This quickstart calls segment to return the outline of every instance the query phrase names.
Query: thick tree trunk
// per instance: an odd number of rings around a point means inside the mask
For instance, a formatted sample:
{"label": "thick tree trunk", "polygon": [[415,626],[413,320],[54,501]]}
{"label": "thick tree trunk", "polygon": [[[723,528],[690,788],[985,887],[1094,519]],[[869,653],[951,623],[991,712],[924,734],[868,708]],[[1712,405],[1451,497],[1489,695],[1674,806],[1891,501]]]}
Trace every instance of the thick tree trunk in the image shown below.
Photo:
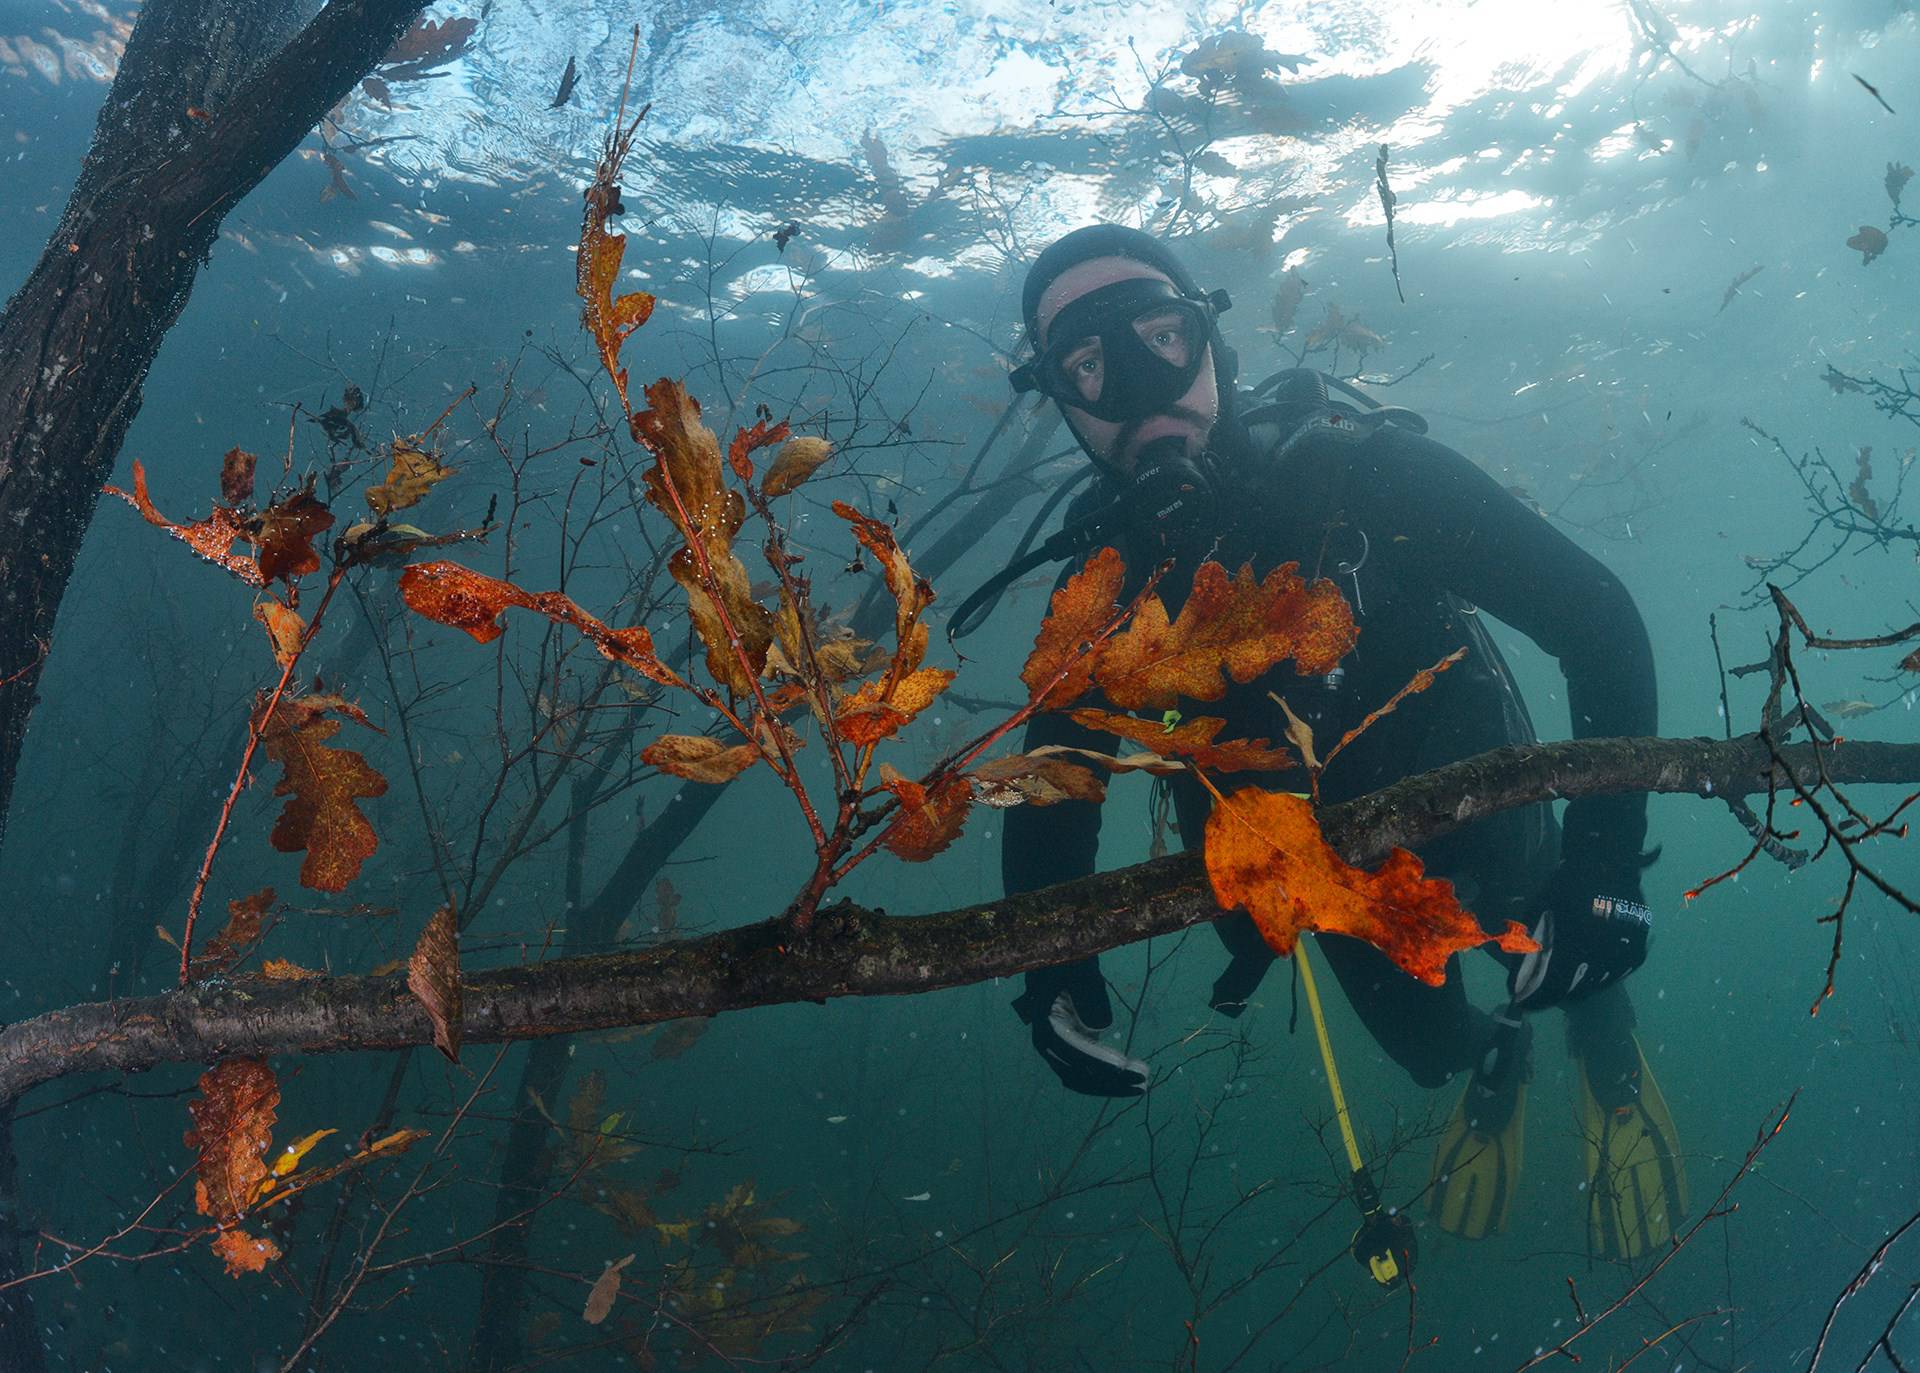
{"label": "thick tree trunk", "polygon": [[134,29],[73,195],[37,265],[0,316],[0,652],[0,837],[59,603],[98,498],[141,400],[144,379],[216,238],[225,214],[294,149],[323,116],[369,71],[423,7],[421,0],[335,0],[283,47],[288,7],[265,0],[148,0]]}
{"label": "thick tree trunk", "polygon": [[[1218,914],[1197,854],[1182,854],[988,904],[920,917],[892,917],[845,903],[822,913],[815,936],[796,946],[782,925],[766,921],[640,952],[582,957],[479,973],[465,979],[465,1042],[479,1044],[621,1027],[759,1006],[859,995],[905,995],[962,985],[1072,960],[1211,920]],[[0,1104],[35,1086],[77,1071],[140,1071],[165,1062],[208,1061],[226,1056],[388,1049],[432,1042],[432,1029],[424,1009],[398,976],[214,982],[159,996],[74,1006],[0,1030]],[[1478,818],[1543,799],[1636,791],[1738,796],[1765,791],[1772,769],[1764,746],[1752,736],[1734,740],[1608,739],[1496,750],[1324,811],[1324,831],[1351,863],[1372,865],[1394,846],[1416,846]],[[1920,744],[1850,743],[1826,752],[1825,774],[1838,784],[1920,781]],[[1811,785],[1816,764],[1809,745],[1785,751],[1794,771]]]}

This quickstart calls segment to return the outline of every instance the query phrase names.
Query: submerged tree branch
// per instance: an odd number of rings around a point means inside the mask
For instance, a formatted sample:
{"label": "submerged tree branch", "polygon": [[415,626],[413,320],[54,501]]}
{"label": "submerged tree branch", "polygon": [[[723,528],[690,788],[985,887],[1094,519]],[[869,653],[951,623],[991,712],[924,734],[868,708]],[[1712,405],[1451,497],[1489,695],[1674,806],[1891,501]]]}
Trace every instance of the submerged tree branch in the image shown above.
{"label": "submerged tree branch", "polygon": [[[817,932],[805,943],[789,944],[787,927],[772,920],[637,952],[559,959],[545,964],[478,972],[465,979],[465,1042],[477,1044],[614,1028],[760,1006],[859,995],[906,995],[959,986],[1079,958],[1211,920],[1218,912],[1197,854],[1182,854],[978,906],[914,917],[897,917],[845,903],[822,912]],[[213,979],[170,994],[72,1006],[0,1030],[0,1105],[38,1085],[80,1071],[139,1071],[167,1062],[206,1061],[229,1055],[388,1049],[431,1042],[433,1026],[401,976],[301,980]],[[1756,735],[1729,740],[1604,739],[1495,750],[1322,811],[1323,828],[1350,863],[1373,865],[1394,846],[1415,847],[1485,816],[1541,800],[1633,791],[1738,797],[1792,784]],[[1920,781],[1920,744],[1852,743],[1792,747],[1779,754],[1803,784],[1834,783],[1892,783]]]}

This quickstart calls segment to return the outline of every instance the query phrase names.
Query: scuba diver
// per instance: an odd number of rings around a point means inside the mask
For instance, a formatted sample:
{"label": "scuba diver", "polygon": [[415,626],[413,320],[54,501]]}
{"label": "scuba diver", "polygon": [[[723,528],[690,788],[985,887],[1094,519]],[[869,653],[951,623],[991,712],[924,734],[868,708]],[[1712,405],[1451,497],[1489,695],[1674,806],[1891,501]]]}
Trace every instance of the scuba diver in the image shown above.
{"label": "scuba diver", "polygon": [[[1267,570],[1285,561],[1340,585],[1361,628],[1357,648],[1326,678],[1277,671],[1230,691],[1220,705],[1230,736],[1282,738],[1287,725],[1273,692],[1322,739],[1339,738],[1425,666],[1465,645],[1466,660],[1367,730],[1322,779],[1322,798],[1335,803],[1495,747],[1536,741],[1525,706],[1478,610],[1516,628],[1561,663],[1576,738],[1656,733],[1655,675],[1649,638],[1627,590],[1605,567],[1457,452],[1426,437],[1424,419],[1313,370],[1289,369],[1251,391],[1236,390],[1237,358],[1217,326],[1228,296],[1204,291],[1162,242],[1140,231],[1103,223],[1072,232],[1039,255],[1025,281],[1022,313],[1032,357],[1011,376],[1017,391],[1042,393],[1060,408],[1092,465],[1059,533],[1026,553],[1057,492],[1009,568],[956,611],[953,633],[976,628],[1006,585],[1044,560],[1069,558],[1066,576],[1095,548],[1117,546],[1135,592],[1156,564],[1174,561],[1160,591],[1175,615],[1200,561]],[[1474,1239],[1505,1228],[1520,1166],[1532,1036],[1528,1013],[1561,1006],[1582,1095],[1592,1253],[1630,1259],[1666,1243],[1686,1211],[1684,1169],[1669,1114],[1637,1041],[1624,979],[1645,960],[1651,919],[1643,898],[1645,796],[1577,798],[1557,825],[1549,803],[1485,818],[1419,850],[1429,875],[1447,878],[1490,932],[1517,917],[1542,947],[1525,957],[1506,955],[1509,1003],[1496,1015],[1469,1004],[1456,955],[1441,988],[1418,982],[1365,942],[1331,934],[1315,938],[1353,1007],[1381,1047],[1424,1088],[1470,1073],[1433,1162],[1430,1214],[1445,1231]],[[1148,1090],[1148,1065],[1101,1040],[1114,1018],[1097,958],[1030,972],[1015,1006],[1041,1056],[1070,1090],[1122,1098]],[[1008,811],[1001,858],[1007,892],[1026,892],[1093,872],[1102,812],[1095,802]],[[1230,958],[1211,993],[1215,1011],[1239,1016],[1275,957],[1244,912],[1214,922]],[[1118,740],[1047,713],[1028,726],[1025,749],[1059,743],[1111,753]],[[1211,798],[1186,774],[1170,781],[1180,835],[1199,837]]]}

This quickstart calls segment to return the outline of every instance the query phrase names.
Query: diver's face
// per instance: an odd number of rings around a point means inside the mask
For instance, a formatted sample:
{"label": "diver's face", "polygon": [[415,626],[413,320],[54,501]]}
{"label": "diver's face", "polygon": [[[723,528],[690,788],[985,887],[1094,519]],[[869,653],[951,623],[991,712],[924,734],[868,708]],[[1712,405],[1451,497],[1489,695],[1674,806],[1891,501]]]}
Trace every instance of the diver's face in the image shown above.
{"label": "diver's face", "polygon": [[[1156,439],[1178,434],[1185,442],[1189,456],[1200,454],[1219,415],[1218,389],[1210,356],[1205,356],[1190,389],[1175,401],[1144,418],[1121,422],[1104,420],[1063,401],[1060,405],[1071,426],[1095,455],[1112,468],[1130,473],[1143,446]],[[1053,281],[1042,295],[1036,314],[1041,350],[1053,344],[1048,332],[1061,311],[1081,296],[1114,283],[1140,278],[1171,283],[1165,274],[1144,263],[1121,257],[1100,257],[1074,265]],[[1086,359],[1071,359],[1081,368],[1091,371],[1099,366],[1096,343]]]}

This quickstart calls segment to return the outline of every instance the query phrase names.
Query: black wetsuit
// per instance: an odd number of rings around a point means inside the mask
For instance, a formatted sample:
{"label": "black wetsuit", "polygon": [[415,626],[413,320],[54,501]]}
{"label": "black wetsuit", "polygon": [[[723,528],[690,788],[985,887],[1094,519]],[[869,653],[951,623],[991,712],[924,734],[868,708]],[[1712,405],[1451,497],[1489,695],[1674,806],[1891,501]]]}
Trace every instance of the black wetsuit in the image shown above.
{"label": "black wetsuit", "polygon": [[[1468,658],[1371,727],[1322,778],[1322,798],[1336,802],[1494,747],[1533,740],[1531,725],[1490,636],[1474,620],[1480,609],[1523,633],[1561,662],[1575,737],[1646,736],[1657,732],[1655,681],[1648,634],[1627,591],[1606,568],[1458,452],[1392,424],[1357,445],[1312,437],[1275,456],[1311,406],[1251,414],[1252,429],[1223,426],[1213,473],[1222,514],[1217,542],[1187,551],[1161,586],[1172,612],[1200,557],[1211,555],[1233,569],[1250,560],[1258,574],[1287,561],[1335,580],[1356,611],[1359,641],[1332,678],[1300,677],[1288,662],[1216,703],[1182,705],[1191,714],[1225,715],[1224,737],[1284,738],[1286,719],[1267,693],[1279,692],[1326,746],[1440,657],[1464,645]],[[1430,873],[1453,879],[1465,903],[1492,929],[1518,917],[1561,853],[1632,870],[1645,843],[1645,797],[1637,795],[1575,799],[1557,827],[1546,804],[1486,818],[1420,850]],[[1436,1086],[1473,1061],[1490,1035],[1489,1018],[1469,1005],[1456,963],[1442,988],[1411,979],[1369,945],[1338,935],[1317,940],[1353,1005],[1382,1046],[1422,1085]],[[1008,892],[1027,891],[1094,871],[1101,815],[1097,804],[1069,803],[1010,810],[1004,827],[1003,876]],[[1271,956],[1246,915],[1215,923],[1234,960],[1215,990],[1215,1005],[1245,1001]],[[1632,1024],[1619,984],[1570,1009],[1570,1032],[1618,1039]],[[1058,742],[1111,751],[1117,741],[1050,713],[1030,725],[1026,747]],[[1189,778],[1174,789],[1183,840],[1197,843],[1210,799]],[[1121,552],[1136,575],[1162,554],[1121,541]],[[1095,489],[1075,503],[1082,512],[1114,499],[1113,489]],[[1294,788],[1300,775],[1282,772],[1261,784]]]}

